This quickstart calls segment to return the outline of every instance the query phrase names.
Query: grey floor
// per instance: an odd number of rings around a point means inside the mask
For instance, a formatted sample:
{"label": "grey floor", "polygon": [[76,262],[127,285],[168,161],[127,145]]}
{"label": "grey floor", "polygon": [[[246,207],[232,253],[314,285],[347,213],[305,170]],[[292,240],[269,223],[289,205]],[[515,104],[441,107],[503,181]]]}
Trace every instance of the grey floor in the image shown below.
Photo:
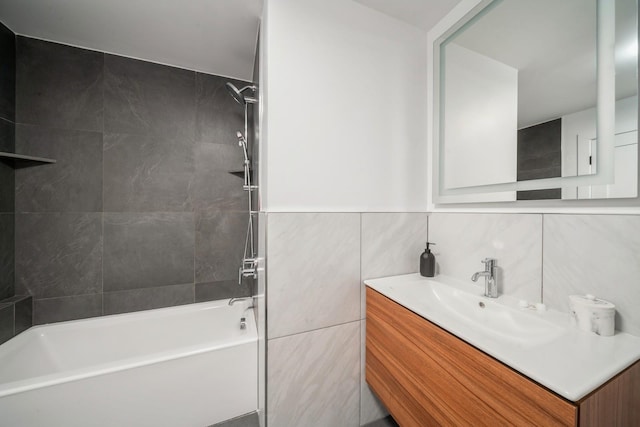
{"label": "grey floor", "polygon": [[259,421],[258,414],[256,412],[245,415],[216,424],[208,427],[259,427]]}
{"label": "grey floor", "polygon": [[362,427],[399,427],[399,426],[390,415],[388,417],[381,419],[365,425],[365,426]]}

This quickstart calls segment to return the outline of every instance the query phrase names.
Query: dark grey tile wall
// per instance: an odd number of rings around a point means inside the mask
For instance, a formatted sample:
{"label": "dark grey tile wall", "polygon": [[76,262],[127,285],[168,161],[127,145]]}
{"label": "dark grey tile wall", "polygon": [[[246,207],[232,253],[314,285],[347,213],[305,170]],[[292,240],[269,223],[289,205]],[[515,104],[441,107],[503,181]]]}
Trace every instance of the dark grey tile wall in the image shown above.
{"label": "dark grey tile wall", "polygon": [[16,213],[16,293],[32,295],[36,299],[62,297],[98,293],[102,291],[102,265],[103,261],[102,232],[102,215],[98,213],[22,213]]}
{"label": "dark grey tile wall", "polygon": [[119,133],[162,136],[180,141],[187,139],[193,140],[195,115],[195,87],[196,73],[192,71],[164,66],[143,61],[111,55],[105,55],[104,116],[104,130],[108,133]]}
{"label": "dark grey tile wall", "polygon": [[[557,177],[561,176],[561,118],[518,130],[517,140],[517,181],[536,179]],[[556,189],[521,191],[517,191],[517,200],[561,199],[561,188]]]}
{"label": "dark grey tile wall", "polygon": [[16,149],[21,153],[32,153],[39,156],[56,159],[56,164],[44,164],[16,170],[15,204],[17,212],[101,212],[103,199],[102,189],[103,169],[103,160],[102,133],[92,131],[59,129],[36,125],[17,124],[16,129]]}
{"label": "dark grey tile wall", "polygon": [[16,53],[16,123],[27,124],[35,124],[48,127],[79,130],[102,131],[103,125],[103,79],[104,57],[102,53],[19,36],[17,40]]}
{"label": "dark grey tile wall", "polygon": [[[14,188],[15,184],[15,170],[12,162],[7,160],[0,160],[0,213],[13,213],[15,206]],[[0,151],[11,152],[15,152],[15,124],[11,121],[0,118]]]}
{"label": "dark grey tile wall", "polygon": [[15,95],[16,69],[15,57],[16,59],[15,34],[0,22],[0,117],[8,121],[15,122],[15,108],[16,100]]}
{"label": "dark grey tile wall", "polygon": [[12,213],[0,213],[0,301],[5,299],[14,295],[14,243],[15,239],[14,222],[15,215]]}
{"label": "dark grey tile wall", "polygon": [[[15,172],[12,161],[0,160],[0,301],[14,295],[14,223],[15,201],[14,187],[15,183]],[[0,22],[0,151],[15,152],[15,34]],[[0,319],[0,343],[2,340],[3,325]]]}
{"label": "dark grey tile wall", "polygon": [[33,325],[33,320],[32,311],[33,301],[31,296],[15,296],[4,300],[0,304],[0,344],[1,344],[14,336],[24,331]]}
{"label": "dark grey tile wall", "polygon": [[128,290],[177,284],[194,283],[194,222],[192,213],[104,213],[104,249],[103,288],[105,292],[109,291]]}
{"label": "dark grey tile wall", "polygon": [[36,324],[96,316],[247,295],[249,288],[237,286],[237,270],[242,259],[248,213],[246,195],[242,190],[242,180],[227,172],[242,169],[242,153],[234,133],[244,128],[243,110],[224,89],[227,80],[244,87],[244,82],[18,36],[16,46],[17,66],[15,144],[23,152],[56,159],[58,163],[20,169],[15,176],[15,205],[16,291],[34,295],[33,313]]}
{"label": "dark grey tile wall", "polygon": [[0,344],[8,340],[14,336],[14,312],[13,305],[9,304],[0,303]]}

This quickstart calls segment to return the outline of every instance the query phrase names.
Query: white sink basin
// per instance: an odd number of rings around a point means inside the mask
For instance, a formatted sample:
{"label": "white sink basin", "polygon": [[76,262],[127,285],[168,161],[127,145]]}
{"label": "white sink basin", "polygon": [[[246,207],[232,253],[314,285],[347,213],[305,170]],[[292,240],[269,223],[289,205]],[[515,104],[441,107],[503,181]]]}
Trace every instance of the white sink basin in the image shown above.
{"label": "white sink basin", "polygon": [[427,282],[428,290],[425,294],[427,303],[438,304],[443,309],[464,322],[491,335],[495,338],[505,340],[525,346],[532,346],[555,339],[564,332],[562,328],[530,312],[526,309],[516,309],[489,298],[472,294],[434,281]]}
{"label": "white sink basin", "polygon": [[553,340],[563,333],[563,328],[543,318],[541,314],[527,309],[512,307],[514,301],[507,301],[505,296],[495,299],[482,296],[481,286],[473,283],[465,284],[449,279],[446,284],[434,279],[418,278],[388,285],[388,291],[411,300],[413,306],[409,307],[399,300],[395,300],[408,308],[423,310],[429,313],[429,319],[447,329],[471,328],[495,339],[520,346],[529,347]]}

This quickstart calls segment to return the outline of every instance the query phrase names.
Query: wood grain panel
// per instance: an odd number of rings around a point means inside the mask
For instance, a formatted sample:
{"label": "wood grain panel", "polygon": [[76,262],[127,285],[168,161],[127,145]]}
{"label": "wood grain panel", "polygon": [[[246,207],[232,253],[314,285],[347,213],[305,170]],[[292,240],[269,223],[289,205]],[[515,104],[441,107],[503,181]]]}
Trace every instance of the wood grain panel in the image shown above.
{"label": "wood grain panel", "polygon": [[399,424],[404,427],[417,427],[447,425],[495,426],[499,425],[538,426],[575,426],[577,422],[577,407],[552,393],[470,345],[375,291],[367,287],[366,380]]}
{"label": "wood grain panel", "polygon": [[636,363],[582,401],[579,409],[580,427],[619,426],[623,427],[632,426],[640,426],[640,361]]}

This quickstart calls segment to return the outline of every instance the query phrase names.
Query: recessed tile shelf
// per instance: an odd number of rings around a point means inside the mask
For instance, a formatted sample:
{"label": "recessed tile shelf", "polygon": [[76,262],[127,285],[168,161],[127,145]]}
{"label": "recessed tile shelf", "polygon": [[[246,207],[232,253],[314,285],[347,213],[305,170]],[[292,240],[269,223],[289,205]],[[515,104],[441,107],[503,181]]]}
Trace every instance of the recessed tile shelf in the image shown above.
{"label": "recessed tile shelf", "polygon": [[24,155],[6,152],[0,152],[0,159],[4,158],[5,159],[13,160],[15,165],[16,162],[30,162],[48,164],[56,163],[56,160],[54,159],[47,158],[34,156]]}
{"label": "recessed tile shelf", "polygon": [[[244,174],[245,174],[244,170],[238,170],[236,171],[228,171],[228,173],[235,176],[239,178],[244,178]],[[253,169],[249,169],[249,172],[250,176],[253,176]]]}
{"label": "recessed tile shelf", "polygon": [[244,178],[244,170],[240,170],[238,171],[228,171],[228,173],[235,176],[239,178]]}

